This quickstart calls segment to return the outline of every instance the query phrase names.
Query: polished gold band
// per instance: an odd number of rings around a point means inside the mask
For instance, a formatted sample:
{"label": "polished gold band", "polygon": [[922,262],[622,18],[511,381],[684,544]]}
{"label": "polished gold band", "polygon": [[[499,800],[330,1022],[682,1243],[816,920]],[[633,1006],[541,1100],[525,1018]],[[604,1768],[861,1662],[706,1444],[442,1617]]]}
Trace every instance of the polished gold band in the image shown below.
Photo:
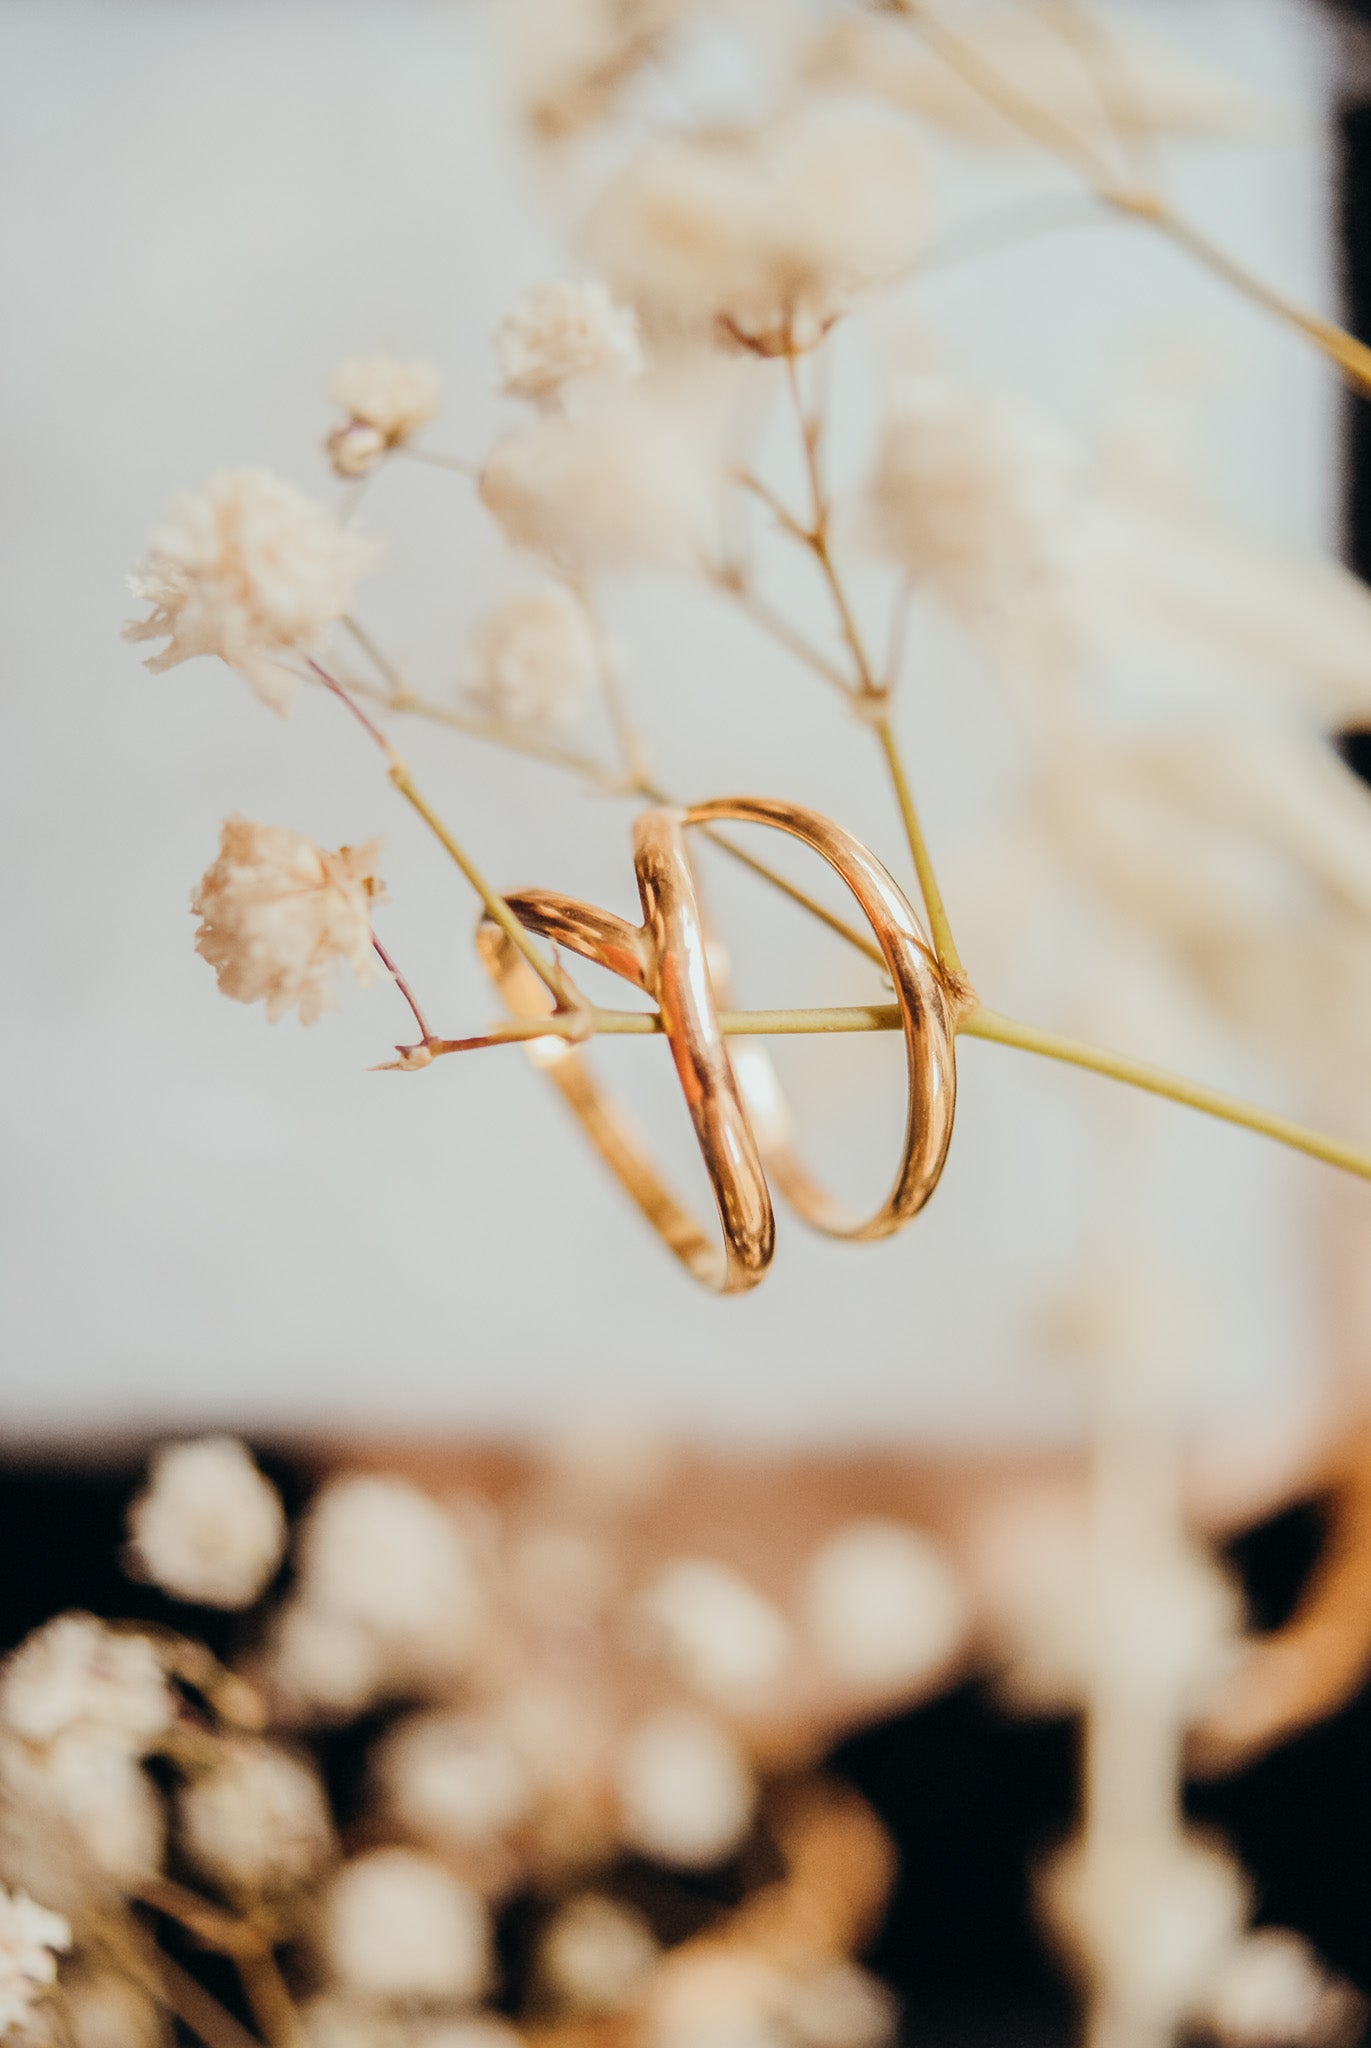
{"label": "polished gold band", "polygon": [[[766,1177],[732,1067],[709,975],[704,928],[678,814],[656,809],[640,815],[634,827],[635,865],[644,917],[642,926],[553,892],[531,892],[507,898],[514,915],[528,928],[609,969],[647,992],[656,1002],[716,1201],[723,1238],[723,1256],[665,1183],[630,1123],[600,1088],[583,1056],[558,1039],[533,1041],[532,1056],[546,1068],[603,1158],[647,1219],[694,1277],[721,1294],[745,1291],[760,1281],[774,1253],[774,1217]],[[478,935],[483,957],[509,1007],[526,1016],[548,1009],[547,995],[499,928],[484,922]]]}
{"label": "polished gold band", "polygon": [[[662,1179],[638,1135],[600,1087],[583,1056],[560,1038],[532,1041],[529,1055],[548,1071],[600,1154],[653,1227],[696,1278],[720,1292],[740,1292],[760,1280],[774,1252],[774,1222],[762,1159],[781,1193],[813,1228],[853,1242],[890,1236],[923,1207],[941,1175],[952,1131],[956,1089],[955,1038],[939,971],[916,915],[883,865],[845,829],[807,807],[760,798],[725,798],[681,812],[648,811],[634,825],[635,864],[644,917],[642,926],[552,891],[526,892],[506,899],[520,923],[633,983],[656,1000],[716,1199],[724,1244],[723,1257]],[[681,826],[727,821],[763,825],[797,838],[822,856],[852,891],[880,946],[901,1010],[908,1079],[905,1138],[894,1187],[874,1216],[853,1218],[813,1177],[795,1152],[790,1115],[769,1057],[755,1040],[723,1038],[707,957],[707,940]],[[482,956],[509,1007],[525,1017],[548,1011],[548,995],[497,927],[485,922],[478,935]]]}

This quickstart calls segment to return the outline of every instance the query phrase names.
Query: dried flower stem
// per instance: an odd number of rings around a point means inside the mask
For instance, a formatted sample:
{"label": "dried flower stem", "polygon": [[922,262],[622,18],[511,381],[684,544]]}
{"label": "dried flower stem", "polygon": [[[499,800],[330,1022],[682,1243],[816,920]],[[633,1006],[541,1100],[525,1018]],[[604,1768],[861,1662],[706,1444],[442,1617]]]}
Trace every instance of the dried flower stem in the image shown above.
{"label": "dried flower stem", "polygon": [[421,1034],[422,1041],[425,1045],[429,1044],[433,1036],[417,1001],[407,980],[379,938],[373,932],[372,937],[373,948],[409,1007]]}
{"label": "dried flower stem", "polygon": [[559,1009],[576,1016],[588,1013],[583,997],[554,961],[548,960],[431,806],[416,787],[407,764],[372,720],[342,685],[313,659],[307,663],[312,672],[348,709],[386,756],[391,783],[424,821],[468,881],[486,909],[554,997]]}
{"label": "dried flower stem", "polygon": [[933,52],[1010,121],[1085,178],[1099,199],[1120,213],[1152,226],[1244,297],[1308,337],[1359,391],[1371,394],[1371,349],[1337,324],[1309,312],[1251,272],[1182,217],[1157,191],[1119,185],[1072,128],[1023,93],[938,16],[925,0],[875,0],[881,10],[901,15],[915,24]]}
{"label": "dried flower stem", "polygon": [[255,2020],[270,2048],[300,2048],[305,2038],[299,2015],[270,1946],[264,1944],[257,1952],[237,1959],[238,1973]]}

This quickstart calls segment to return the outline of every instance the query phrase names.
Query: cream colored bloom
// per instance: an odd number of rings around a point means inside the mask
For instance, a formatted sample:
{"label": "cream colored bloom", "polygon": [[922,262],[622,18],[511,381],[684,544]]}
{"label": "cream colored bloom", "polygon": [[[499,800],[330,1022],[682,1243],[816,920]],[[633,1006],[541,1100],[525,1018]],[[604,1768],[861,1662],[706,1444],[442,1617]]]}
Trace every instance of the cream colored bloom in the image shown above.
{"label": "cream colored bloom", "polygon": [[889,1989],[870,1973],[851,1963],[839,1962],[799,1981],[786,2011],[790,2027],[806,2048],[890,2048],[898,2035],[898,2007]]}
{"label": "cream colored bloom", "polygon": [[737,1572],[711,1559],[679,1559],[665,1565],[640,1596],[638,1607],[649,1632],[680,1678],[697,1690],[724,1704],[736,1705],[770,1686],[780,1675],[793,1651],[790,1631],[780,1611]]}
{"label": "cream colored bloom", "polygon": [[661,1956],[660,1946],[644,1917],[626,1904],[597,1893],[583,1893],[562,1906],[548,1925],[538,1951],[539,1982],[559,2005],[583,2014],[606,2015],[633,2009]]}
{"label": "cream colored bloom", "polygon": [[276,1610],[267,1647],[267,1672],[286,1716],[293,1720],[344,1721],[364,1711],[385,1694],[390,1662],[384,1644],[370,1628],[350,1617],[327,1612],[295,1598]]}
{"label": "cream colored bloom", "polygon": [[968,1621],[967,1603],[958,1580],[943,1552],[923,1533],[897,1523],[871,1520],[845,1524],[816,1552],[808,1568],[805,1592],[805,1620],[814,1649],[832,1672],[846,1684],[883,1688],[916,1684],[938,1670],[956,1651],[964,1639]]}
{"label": "cream colored bloom", "polygon": [[165,1818],[161,1800],[122,1733],[77,1728],[36,1749],[15,1740],[0,1741],[0,1797],[23,1812],[66,1852],[79,1893],[98,1880],[131,1894],[159,1872],[164,1853]]}
{"label": "cream colored bloom", "polygon": [[1264,1927],[1246,1935],[1225,1958],[1189,2017],[1226,2048],[1314,2048],[1346,2037],[1337,2022],[1350,2016],[1349,1989],[1334,1981],[1304,1937],[1284,1928]]}
{"label": "cream colored bloom", "polygon": [[266,1742],[241,1738],[222,1742],[211,1766],[189,1779],[178,1794],[176,1805],[180,1846],[200,1871],[226,1893],[236,1896],[275,1895],[299,1890],[316,1878],[333,1856],[335,1845],[332,1821],[324,1790],[315,1767],[301,1756]]}
{"label": "cream colored bloom", "polygon": [[216,655],[241,672],[266,703],[280,712],[287,709],[298,680],[280,657],[317,653],[333,625],[350,610],[357,581],[378,560],[378,545],[342,528],[333,515],[266,471],[247,470],[215,474],[201,491],[181,494],[152,538],[148,555],[132,579],[133,594],[153,608],[146,619],[130,622],[124,632],[131,641],[165,638],[169,644],[146,663],[159,672],[199,654]]}
{"label": "cream colored bloom", "polygon": [[129,1528],[133,1557],[139,1572],[178,1598],[229,1609],[249,1606],[259,1597],[282,1560],[287,1527],[278,1494],[258,1470],[244,1446],[233,1437],[215,1436],[162,1448],[153,1457],[149,1486],[130,1507]]}
{"label": "cream colored bloom", "polygon": [[473,1543],[455,1518],[418,1489],[397,1478],[355,1474],[332,1481],[316,1498],[304,1523],[299,1546],[299,1597],[305,1606],[363,1631],[372,1638],[388,1681],[399,1687],[458,1673],[470,1659],[486,1619],[486,1596]]}
{"label": "cream colored bloom", "polygon": [[175,1710],[158,1653],[147,1637],[115,1631],[90,1615],[71,1613],[57,1617],[27,1638],[6,1662],[0,1675],[0,1729],[31,1744],[48,1744],[69,1734],[101,1738],[135,1756],[146,1752],[169,1727]]}
{"label": "cream colored bloom", "polygon": [[517,724],[571,724],[595,692],[603,658],[593,624],[580,600],[571,591],[557,587],[511,597],[479,622],[468,649],[467,672],[471,692],[497,717]]}
{"label": "cream colored bloom", "polygon": [[527,1817],[533,1799],[528,1775],[511,1741],[496,1723],[471,1713],[433,1711],[405,1717],[388,1732],[373,1758],[373,1772],[385,1808],[409,1835],[443,1849],[490,1844]]}
{"label": "cream colored bloom", "polygon": [[0,2035],[23,2027],[34,2015],[43,1993],[57,1981],[57,1955],[71,1947],[71,1925],[61,1915],[48,1911],[21,1892],[13,1894],[0,1885]]}
{"label": "cream colored bloom", "polygon": [[74,2048],[168,2048],[168,2026],[153,1998],[127,1977],[114,1970],[86,1965],[63,1975],[63,2009]]}
{"label": "cream colored bloom", "polygon": [[1240,1868],[1219,1845],[1193,1833],[1152,1847],[1130,1841],[1091,1854],[1079,1839],[1055,1855],[1042,1872],[1041,1897],[1052,1930],[1085,1976],[1108,1985],[1111,1997],[1136,2025],[1171,2029],[1191,2009],[1235,1940],[1247,1914],[1248,1886]]}
{"label": "cream colored bloom", "polygon": [[924,239],[926,206],[922,157],[906,126],[879,116],[810,109],[752,130],[654,141],[627,163],[603,192],[588,227],[588,249],[617,296],[635,306],[651,330],[709,336],[771,354],[814,345],[861,290],[890,281],[911,265]]}
{"label": "cream colored bloom", "polygon": [[196,951],[214,968],[221,991],[238,1002],[266,1002],[268,1022],[275,1022],[296,1004],[306,1026],[337,1004],[333,969],[340,960],[351,967],[359,983],[366,984],[381,973],[372,948],[370,906],[385,895],[374,868],[381,842],[376,839],[331,853],[289,828],[257,823],[238,815],[224,821],[218,857],[203,878],[190,906],[201,921],[195,936]]}
{"label": "cream colored bloom", "polygon": [[382,1848],[362,1854],[345,1863],[334,1878],[325,1902],[324,1952],[334,1979],[346,1990],[369,1999],[466,2002],[481,1996],[490,1971],[490,1926],[484,1902],[433,1858],[402,1848]]}
{"label": "cream colored bloom", "polygon": [[553,411],[495,443],[482,471],[479,493],[511,543],[578,573],[647,564],[693,569],[709,548],[718,480],[707,440],[688,408],[637,387],[601,389],[573,418]]}
{"label": "cream colored bloom", "polygon": [[868,490],[869,526],[873,544],[904,567],[916,587],[931,592],[966,623],[998,623],[1014,617],[1027,602],[1061,603],[1063,534],[1080,465],[1067,439],[1023,405],[937,372],[912,372],[895,379]]}
{"label": "cream colored bloom", "polygon": [[634,378],[642,374],[644,365],[636,315],[631,308],[616,306],[605,286],[597,281],[554,281],[535,286],[525,293],[505,318],[496,334],[496,349],[505,393],[542,404],[559,398],[569,384],[588,377]]}
{"label": "cream colored bloom", "polygon": [[340,364],[329,384],[329,396],[347,413],[347,420],[329,435],[326,445],[336,473],[349,480],[370,474],[390,450],[402,444],[438,415],[441,405],[441,379],[428,365],[401,362],[384,356],[350,358]]}
{"label": "cream colored bloom", "polygon": [[521,0],[510,9],[509,44],[518,75],[520,100],[533,131],[546,142],[562,141],[611,116],[621,93],[660,50],[669,32],[700,0]]}
{"label": "cream colored bloom", "polygon": [[751,1822],[755,1794],[750,1771],[740,1748],[721,1724],[691,1708],[663,1708],[641,1719],[626,1732],[616,1757],[615,1778],[624,1837],[630,1846],[667,1864],[688,1868],[715,1865],[737,1849]]}

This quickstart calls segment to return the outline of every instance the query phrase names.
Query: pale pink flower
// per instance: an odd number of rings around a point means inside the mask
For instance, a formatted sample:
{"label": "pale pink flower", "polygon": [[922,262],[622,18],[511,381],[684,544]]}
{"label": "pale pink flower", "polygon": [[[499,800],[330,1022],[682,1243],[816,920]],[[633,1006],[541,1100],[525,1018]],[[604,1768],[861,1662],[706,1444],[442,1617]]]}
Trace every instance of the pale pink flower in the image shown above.
{"label": "pale pink flower", "polygon": [[0,2036],[31,2021],[42,1995],[55,1983],[57,1974],[56,1956],[71,1947],[71,1926],[61,1915],[48,1911],[21,1892],[13,1894],[0,1885]]}
{"label": "pale pink flower", "polygon": [[440,1849],[488,1845],[529,1816],[533,1794],[527,1771],[507,1734],[493,1721],[472,1713],[433,1711],[404,1717],[388,1732],[373,1758],[373,1774],[385,1808],[407,1833]]}
{"label": "pale pink flower", "polygon": [[318,1876],[334,1854],[335,1840],[329,1807],[316,1769],[302,1757],[266,1742],[239,1738],[223,1742],[212,1764],[182,1787],[176,1803],[180,1845],[196,1867],[229,1895],[274,1895],[298,1890]]}
{"label": "pale pink flower", "polygon": [[140,1574],[180,1599],[231,1609],[249,1606],[259,1597],[278,1566],[284,1550],[287,1526],[278,1494],[258,1470],[243,1444],[226,1435],[162,1447],[153,1457],[149,1487],[132,1502],[128,1517],[132,1559]]}
{"label": "pale pink flower", "polygon": [[511,597],[480,621],[468,646],[467,669],[472,694],[497,717],[515,723],[569,725],[596,690],[603,654],[584,604],[570,590],[557,587]]}
{"label": "pale pink flower", "polygon": [[617,296],[635,306],[651,329],[718,338],[772,355],[814,345],[861,290],[890,281],[912,264],[925,234],[925,181],[921,153],[905,125],[877,116],[808,109],[756,129],[656,140],[632,158],[605,188],[588,228],[588,249]]}
{"label": "pale pink flower", "polygon": [[128,623],[124,635],[134,641],[165,638],[169,644],[146,663],[160,672],[196,655],[216,655],[243,674],[267,705],[285,711],[299,680],[281,658],[286,655],[308,656],[320,650],[331,628],[350,610],[357,579],[376,564],[379,545],[348,531],[327,511],[266,471],[246,470],[216,473],[200,491],[181,494],[152,536],[148,555],[132,579],[133,594],[153,608],[148,618]]}
{"label": "pale pink flower", "polygon": [[385,896],[375,868],[381,842],[376,839],[329,853],[306,836],[288,828],[257,823],[238,815],[224,821],[218,858],[206,872],[190,905],[201,921],[195,937],[196,950],[214,968],[221,992],[240,1002],[266,1001],[268,1022],[275,1022],[296,1004],[306,1026],[337,1004],[333,971],[338,961],[350,965],[359,983],[366,984],[381,972],[372,947],[370,906]]}
{"label": "pale pink flower", "polygon": [[596,281],[554,281],[527,290],[503,321],[496,335],[496,349],[505,393],[543,404],[560,397],[567,386],[586,377],[634,378],[641,375],[644,365],[636,315],[631,308],[616,306],[606,286]]}

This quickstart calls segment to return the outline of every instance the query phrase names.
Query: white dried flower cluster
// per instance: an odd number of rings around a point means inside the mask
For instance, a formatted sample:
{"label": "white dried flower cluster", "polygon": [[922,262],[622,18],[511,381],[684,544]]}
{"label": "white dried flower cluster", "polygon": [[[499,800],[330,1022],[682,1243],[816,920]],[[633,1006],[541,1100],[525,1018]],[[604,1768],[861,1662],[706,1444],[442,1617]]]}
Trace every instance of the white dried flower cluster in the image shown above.
{"label": "white dried flower cluster", "polygon": [[583,1893],[566,1903],[554,1916],[544,1934],[538,1953],[538,1975],[547,1992],[562,2006],[586,2015],[608,2015],[630,2010],[637,2003],[660,1958],[661,1948],[647,1921],[629,1905],[601,1894]]}
{"label": "white dried flower cluster", "polygon": [[155,2001],[144,1989],[113,1969],[93,1966],[87,1960],[62,1973],[62,2008],[73,2048],[170,2048],[168,2026]]}
{"label": "white dried flower cluster", "polygon": [[1266,1926],[1246,1935],[1224,1960],[1188,2018],[1225,2048],[1315,2048],[1345,2037],[1352,2001],[1348,1988],[1335,1980],[1303,1937],[1287,1929]]}
{"label": "white dried flower cluster", "polygon": [[259,1598],[281,1561],[286,1539],[286,1521],[279,1497],[240,1442],[226,1435],[160,1448],[151,1464],[149,1488],[135,1499],[129,1511],[131,1560],[138,1572],[180,1599],[230,1609],[246,1607]]}
{"label": "white dried flower cluster", "polygon": [[199,654],[215,655],[242,673],[267,705],[285,712],[299,681],[282,656],[308,656],[319,652],[333,626],[350,610],[357,581],[378,561],[378,545],[344,529],[332,514],[266,471],[244,470],[215,474],[201,491],[182,493],[152,537],[148,556],[131,580],[135,596],[153,607],[148,618],[128,624],[125,636],[134,641],[165,638],[169,645],[148,660],[147,667],[160,672]]}
{"label": "white dried flower cluster", "polygon": [[533,1800],[528,1772],[507,1733],[494,1719],[463,1711],[432,1711],[404,1717],[386,1734],[373,1759],[373,1771],[383,1806],[407,1834],[436,1848],[485,1846],[515,1828],[527,1817]]}
{"label": "white dried flower cluster", "polygon": [[480,1558],[456,1517],[404,1480],[360,1473],[333,1480],[316,1496],[299,1539],[297,1591],[278,1624],[272,1669],[276,1683],[304,1709],[352,1713],[380,1696],[430,1688],[457,1677],[472,1655],[488,1617]]}
{"label": "white dried flower cluster", "polygon": [[76,1897],[91,1889],[113,1886],[118,1892],[133,1893],[159,1872],[164,1856],[166,1827],[163,1803],[137,1755],[117,1730],[77,1729],[38,1747],[0,1736],[0,1796],[47,1836],[51,1848],[62,1855]]}
{"label": "white dried flower cluster", "polygon": [[0,2037],[31,2022],[42,1997],[57,1981],[57,1955],[66,1951],[71,1943],[71,1927],[65,1918],[40,1906],[23,1893],[13,1894],[0,1885]]}
{"label": "white dried flower cluster", "polygon": [[842,1525],[814,1555],[808,1567],[804,1599],[808,1636],[824,1665],[846,1685],[897,1689],[927,1680],[953,1657],[965,1639],[969,1617],[967,1598],[945,1554],[929,1537],[905,1525],[873,1519]]}
{"label": "white dried flower cluster", "polygon": [[326,446],[337,475],[351,481],[369,475],[392,449],[403,444],[439,414],[443,389],[438,374],[428,365],[402,362],[386,356],[352,357],[340,364],[329,383],[329,396],[347,413],[347,420],[329,435]]}
{"label": "white dried flower cluster", "polygon": [[571,725],[595,691],[603,660],[612,657],[601,649],[593,623],[579,597],[560,586],[511,597],[484,618],[473,633],[466,658],[468,686],[475,699],[503,722],[529,725]]}
{"label": "white dried flower cluster", "polygon": [[875,115],[809,108],[756,129],[655,141],[630,160],[603,192],[588,228],[588,249],[617,296],[635,306],[651,332],[718,338],[769,355],[813,347],[859,292],[894,278],[912,264],[925,237],[926,199],[922,157],[906,126]]}
{"label": "white dried flower cluster", "polygon": [[1064,604],[1063,537],[1082,465],[1066,438],[1026,407],[940,372],[904,373],[893,383],[868,494],[870,530],[874,544],[901,565],[917,588],[929,591],[966,624],[993,624],[1017,620],[1028,604]]}
{"label": "white dried flower cluster", "polygon": [[301,1023],[309,1025],[338,1004],[333,973],[339,961],[349,966],[364,986],[382,973],[372,947],[371,906],[385,896],[376,869],[380,840],[329,852],[291,828],[262,824],[238,815],[224,821],[218,857],[204,875],[190,907],[200,920],[195,937],[196,950],[214,968],[220,991],[240,1002],[265,1001],[268,1022],[275,1022],[298,1005]]}
{"label": "white dried flower cluster", "polygon": [[686,409],[656,392],[637,387],[600,389],[574,417],[552,411],[496,442],[481,472],[480,495],[512,546],[538,554],[575,574],[642,565],[692,569],[706,557],[713,528],[718,478],[707,441]]}
{"label": "white dried flower cluster", "polygon": [[1128,1840],[1092,1857],[1079,1842],[1064,1849],[1048,1864],[1042,1879],[1044,1909],[1056,1934],[1084,1971],[1109,1986],[1111,1997],[1138,2023],[1169,2028],[1193,2008],[1238,1938],[1248,1908],[1248,1888],[1240,1868],[1221,1847],[1194,1833],[1150,1847]]}
{"label": "white dried flower cluster", "polygon": [[315,1879],[331,1859],[335,1845],[330,1809],[316,1769],[305,1757],[259,1739],[222,1739],[208,1768],[194,1774],[181,1789],[176,1802],[179,1845],[192,1863],[228,1896],[252,1899],[298,1891]]}
{"label": "white dried flower cluster", "polygon": [[533,287],[515,304],[496,333],[496,351],[505,393],[543,405],[562,398],[569,387],[587,378],[634,378],[643,374],[644,362],[636,315],[631,308],[616,305],[604,284],[593,281],[553,281]]}
{"label": "white dried flower cluster", "polygon": [[720,1723],[689,1707],[665,1707],[641,1719],[627,1730],[616,1757],[615,1782],[624,1837],[632,1847],[673,1867],[704,1868],[721,1862],[739,1847],[751,1823],[755,1796],[751,1772],[739,1745]]}
{"label": "white dried flower cluster", "polygon": [[381,2001],[471,2002],[485,1990],[490,1968],[490,1927],[485,1903],[434,1858],[403,1848],[383,1848],[361,1854],[343,1865],[332,1882],[324,1906],[324,1954],[333,1977],[346,1992]]}
{"label": "white dried flower cluster", "polygon": [[737,1572],[711,1559],[679,1559],[664,1566],[640,1597],[639,1608],[652,1639],[685,1683],[722,1704],[738,1706],[764,1691],[780,1678],[793,1652],[791,1632],[780,1610]]}
{"label": "white dried flower cluster", "polygon": [[115,1630],[90,1615],[72,1613],[59,1616],[28,1637],[6,1662],[0,1675],[0,1729],[33,1745],[45,1745],[70,1735],[96,1737],[119,1745],[131,1755],[143,1755],[170,1726],[175,1711],[161,1660],[153,1643],[146,1636]]}

